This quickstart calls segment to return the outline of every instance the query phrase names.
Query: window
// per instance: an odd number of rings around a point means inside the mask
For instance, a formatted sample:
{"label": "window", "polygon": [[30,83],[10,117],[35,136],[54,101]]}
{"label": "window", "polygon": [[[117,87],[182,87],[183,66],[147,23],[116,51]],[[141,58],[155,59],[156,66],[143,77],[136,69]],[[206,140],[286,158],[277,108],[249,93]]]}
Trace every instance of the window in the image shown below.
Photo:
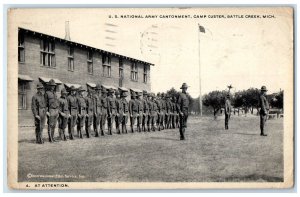
{"label": "window", "polygon": [[136,81],[138,81],[138,71],[136,62],[132,62],[131,67],[131,80]]}
{"label": "window", "polygon": [[27,109],[27,99],[26,88],[27,82],[23,81],[19,81],[18,84],[18,109]]}
{"label": "window", "polygon": [[103,76],[110,77],[111,77],[111,57],[110,57],[107,55],[103,54],[102,57],[103,74]]}
{"label": "window", "polygon": [[147,83],[148,73],[147,67],[148,67],[145,63],[144,67],[143,80],[144,83]]}
{"label": "window", "polygon": [[87,60],[88,72],[89,74],[93,74],[93,55],[92,51],[88,51],[87,54]]}
{"label": "window", "polygon": [[70,46],[68,48],[68,70],[70,71],[74,71],[74,48]]}
{"label": "window", "polygon": [[124,69],[123,71],[124,68],[123,61],[122,59],[119,59],[119,78],[122,79],[123,79],[124,75],[123,77],[124,73]]}
{"label": "window", "polygon": [[24,39],[24,33],[19,31],[18,34],[18,61],[21,62],[25,62],[25,54]]}
{"label": "window", "polygon": [[44,66],[50,67],[54,68],[55,66],[55,43],[52,41],[46,39],[42,39],[40,43],[40,63]]}

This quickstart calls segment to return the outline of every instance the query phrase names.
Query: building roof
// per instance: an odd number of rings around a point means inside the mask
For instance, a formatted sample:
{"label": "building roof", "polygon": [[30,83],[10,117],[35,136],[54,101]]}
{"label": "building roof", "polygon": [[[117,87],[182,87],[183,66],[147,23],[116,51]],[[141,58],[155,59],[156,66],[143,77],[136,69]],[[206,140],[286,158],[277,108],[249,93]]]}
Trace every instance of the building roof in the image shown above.
{"label": "building roof", "polygon": [[90,46],[80,43],[72,41],[57,37],[49,35],[35,31],[27,29],[20,27],[19,26],[19,31],[23,31],[30,34],[35,35],[37,35],[41,37],[45,37],[50,39],[57,40],[64,43],[76,46],[83,48],[90,49],[95,51],[99,51],[101,53],[114,56],[119,57],[133,61],[137,62],[154,66],[154,64],[152,63],[137,59],[123,55],[108,51]]}

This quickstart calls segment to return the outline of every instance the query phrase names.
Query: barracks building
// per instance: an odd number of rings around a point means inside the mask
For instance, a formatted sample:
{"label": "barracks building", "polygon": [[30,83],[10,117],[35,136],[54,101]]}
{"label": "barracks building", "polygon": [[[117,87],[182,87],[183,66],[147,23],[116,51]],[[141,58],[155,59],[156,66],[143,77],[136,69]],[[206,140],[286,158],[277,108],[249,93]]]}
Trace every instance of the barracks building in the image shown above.
{"label": "barracks building", "polygon": [[150,67],[154,64],[137,59],[114,53],[79,43],[64,39],[27,29],[19,28],[18,37],[18,106],[19,126],[34,126],[31,108],[31,98],[36,92],[36,86],[39,81],[45,84],[52,78],[57,85],[56,91],[59,97],[62,88],[67,88],[73,85],[77,88],[80,86],[87,90],[87,86],[95,87],[98,82],[105,87],[117,89],[116,88],[120,87],[151,91],[150,74]]}

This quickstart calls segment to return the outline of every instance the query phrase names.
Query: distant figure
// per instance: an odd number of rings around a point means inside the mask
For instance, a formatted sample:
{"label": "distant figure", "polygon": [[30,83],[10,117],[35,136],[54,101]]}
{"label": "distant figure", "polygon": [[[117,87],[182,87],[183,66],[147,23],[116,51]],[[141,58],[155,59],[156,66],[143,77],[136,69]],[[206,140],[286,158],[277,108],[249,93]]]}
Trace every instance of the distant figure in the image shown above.
{"label": "distant figure", "polygon": [[187,89],[188,87],[186,83],[183,83],[180,89],[182,89],[182,91],[183,92],[179,93],[177,100],[177,110],[179,114],[180,122],[179,133],[180,131],[180,140],[185,140],[185,136],[184,135],[186,126],[187,128],[188,111],[189,101],[187,95]]}
{"label": "distant figure", "polygon": [[36,143],[41,144],[43,144],[44,143],[42,133],[43,135],[43,129],[45,125],[46,115],[46,103],[44,95],[43,95],[42,91],[44,88],[42,84],[38,82],[37,87],[37,92],[32,98],[32,106],[31,106],[34,117],[35,127],[36,141]]}
{"label": "distant figure", "polygon": [[231,95],[227,94],[225,102],[225,130],[228,130],[228,125],[231,113],[231,109],[232,109],[231,105],[230,96]]}
{"label": "distant figure", "polygon": [[267,136],[264,132],[265,123],[267,120],[268,113],[269,109],[269,104],[266,97],[266,93],[267,91],[266,86],[262,86],[261,88],[261,92],[259,100],[260,110],[260,128],[261,132],[260,135],[263,136]]}

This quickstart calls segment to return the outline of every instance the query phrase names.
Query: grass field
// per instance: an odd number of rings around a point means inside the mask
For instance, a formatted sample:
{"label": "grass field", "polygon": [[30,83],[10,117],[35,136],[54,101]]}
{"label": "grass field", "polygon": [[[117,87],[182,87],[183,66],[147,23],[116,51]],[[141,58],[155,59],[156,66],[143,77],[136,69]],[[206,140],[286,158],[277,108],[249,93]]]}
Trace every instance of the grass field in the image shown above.
{"label": "grass field", "polygon": [[[48,181],[105,182],[109,181],[114,182],[124,181],[129,182],[208,182],[257,181],[278,182],[283,181],[283,119],[268,120],[266,130],[268,137],[259,136],[259,117],[254,116],[246,117],[233,116],[230,122],[229,130],[224,130],[224,118],[219,116],[216,121],[211,117],[190,117],[188,121],[188,127],[185,141],[180,141],[178,129],[174,130],[166,130],[153,132],[106,136],[98,138],[93,137],[64,142],[59,142],[51,144],[45,140],[45,144],[39,145],[34,143],[34,128],[19,128],[19,181]],[[43,135],[46,137],[46,130]]]}

